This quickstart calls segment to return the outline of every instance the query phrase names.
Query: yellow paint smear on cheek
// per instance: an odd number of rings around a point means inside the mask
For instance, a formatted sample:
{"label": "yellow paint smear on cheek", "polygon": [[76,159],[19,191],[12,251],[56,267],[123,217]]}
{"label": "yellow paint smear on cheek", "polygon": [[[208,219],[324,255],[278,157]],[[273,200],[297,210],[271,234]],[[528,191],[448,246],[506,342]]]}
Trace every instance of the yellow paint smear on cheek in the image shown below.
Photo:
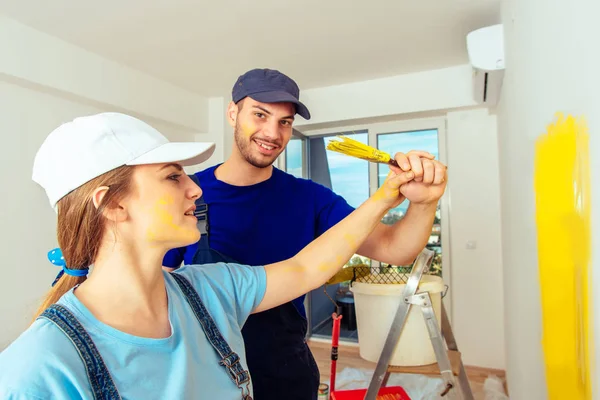
{"label": "yellow paint smear on cheek", "polygon": [[151,220],[152,222],[147,231],[147,239],[150,241],[186,241],[195,240],[199,235],[198,229],[190,228],[179,225],[174,222],[174,216],[166,207],[172,204],[174,201],[171,196],[165,196],[160,198],[150,210]]}
{"label": "yellow paint smear on cheek", "polygon": [[249,137],[255,133],[256,129],[256,127],[251,124],[246,123],[242,123],[241,126],[242,134],[243,132],[244,136]]}
{"label": "yellow paint smear on cheek", "polygon": [[538,138],[536,145],[534,179],[535,190],[539,272],[542,310],[542,345],[544,353],[548,399],[591,399],[590,365],[594,363],[590,341],[592,337],[590,317],[592,313],[588,284],[590,277],[590,192],[588,134],[584,120],[558,114],[556,121],[548,127],[547,133]]}

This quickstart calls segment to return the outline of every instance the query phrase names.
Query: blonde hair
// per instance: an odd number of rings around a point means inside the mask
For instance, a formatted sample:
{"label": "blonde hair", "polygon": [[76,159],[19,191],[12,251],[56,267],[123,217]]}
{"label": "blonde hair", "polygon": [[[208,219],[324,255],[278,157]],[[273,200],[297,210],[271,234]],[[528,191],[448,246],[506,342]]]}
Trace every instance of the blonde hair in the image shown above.
{"label": "blonde hair", "polygon": [[[69,193],[58,202],[58,211],[57,234],[58,243],[68,268],[73,269],[83,269],[89,267],[94,261],[98,253],[102,239],[106,229],[106,225],[103,215],[104,208],[114,206],[129,193],[134,166],[122,166],[95,178]],[[75,286],[85,281],[86,277],[77,277],[63,274],[47,294],[34,316],[34,320],[47,308],[58,301],[61,297]],[[98,208],[93,203],[92,197],[94,190],[102,185],[110,187]]]}

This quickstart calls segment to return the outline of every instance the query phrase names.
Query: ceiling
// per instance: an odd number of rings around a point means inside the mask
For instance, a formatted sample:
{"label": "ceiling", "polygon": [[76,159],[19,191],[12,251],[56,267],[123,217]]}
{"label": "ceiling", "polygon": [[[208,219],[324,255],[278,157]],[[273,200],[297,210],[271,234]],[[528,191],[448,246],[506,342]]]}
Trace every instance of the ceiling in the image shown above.
{"label": "ceiling", "polygon": [[375,0],[371,1],[339,0],[306,0],[294,2],[282,0],[227,1],[171,0],[106,0],[98,1],[64,0],[41,1],[29,0],[0,0],[0,12],[17,21],[103,56],[205,96],[222,96],[227,94],[236,78],[246,70],[258,67],[276,68],[293,77],[303,89],[371,79],[468,63],[464,37],[469,31],[500,22],[500,0]]}

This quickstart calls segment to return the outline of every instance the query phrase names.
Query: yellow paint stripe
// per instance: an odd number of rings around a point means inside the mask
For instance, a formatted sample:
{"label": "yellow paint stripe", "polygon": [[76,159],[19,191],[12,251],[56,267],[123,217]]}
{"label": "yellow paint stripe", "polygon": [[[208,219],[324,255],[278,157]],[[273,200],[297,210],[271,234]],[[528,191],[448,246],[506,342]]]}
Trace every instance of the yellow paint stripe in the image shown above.
{"label": "yellow paint stripe", "polygon": [[591,338],[589,278],[590,271],[590,194],[588,134],[585,122],[570,115],[566,117],[559,113],[554,123],[549,125],[547,133],[538,138],[535,149],[534,182],[536,198],[536,217],[538,241],[538,256],[542,312],[543,335],[542,344],[544,352],[548,398],[552,400],[579,399],[584,400],[591,399],[590,365],[593,361],[591,353]]}

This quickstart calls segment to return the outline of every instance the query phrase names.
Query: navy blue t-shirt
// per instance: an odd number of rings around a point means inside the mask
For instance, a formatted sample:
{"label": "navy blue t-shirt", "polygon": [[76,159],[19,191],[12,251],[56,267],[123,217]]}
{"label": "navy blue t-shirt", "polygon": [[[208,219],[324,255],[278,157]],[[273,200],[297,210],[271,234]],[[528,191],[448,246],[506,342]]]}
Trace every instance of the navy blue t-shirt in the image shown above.
{"label": "navy blue t-shirt", "polygon": [[[203,192],[204,199],[208,206],[209,238],[210,247],[242,264],[261,266],[285,260],[295,255],[303,248],[354,210],[342,197],[328,188],[309,180],[295,177],[276,168],[269,179],[258,184],[247,186],[234,186],[216,179],[214,172],[218,165],[196,173]],[[164,265],[172,268],[191,263],[198,245],[194,244],[182,249],[170,250],[165,258]],[[304,317],[304,295],[292,302]]]}

